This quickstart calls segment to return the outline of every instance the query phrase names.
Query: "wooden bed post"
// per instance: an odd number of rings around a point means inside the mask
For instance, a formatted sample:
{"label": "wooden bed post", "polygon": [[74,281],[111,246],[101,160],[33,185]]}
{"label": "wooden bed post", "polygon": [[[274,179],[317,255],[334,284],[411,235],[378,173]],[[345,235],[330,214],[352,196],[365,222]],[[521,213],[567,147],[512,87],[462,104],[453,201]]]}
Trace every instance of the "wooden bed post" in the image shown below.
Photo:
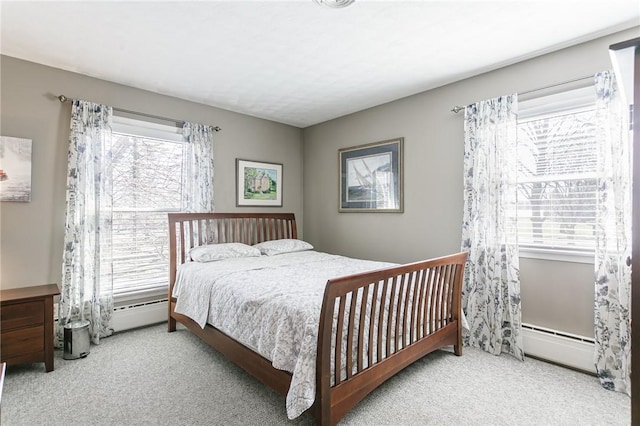
{"label": "wooden bed post", "polygon": [[328,283],[325,289],[320,315],[318,334],[318,349],[316,365],[316,408],[315,415],[317,424],[322,426],[334,424],[331,421],[331,395],[330,391],[331,387],[331,351],[332,329],[335,305],[336,304],[328,302],[334,300],[335,296],[332,292],[332,287]]}
{"label": "wooden bed post", "polygon": [[168,323],[167,321],[168,332],[172,332],[176,331],[176,319],[172,316],[174,304],[174,300],[172,297],[173,287],[175,283],[177,263],[176,255],[176,224],[172,219],[171,213],[168,215],[169,229],[169,268],[168,299],[167,303],[168,307]]}
{"label": "wooden bed post", "polygon": [[458,331],[457,336],[457,342],[454,346],[454,353],[458,356],[462,355],[463,342],[462,339],[462,308],[461,304],[462,298],[462,287],[464,284],[464,275],[468,253],[465,252],[461,260],[461,267],[456,270],[456,276],[454,280],[455,285],[453,297],[452,310],[453,308],[452,315],[454,320],[457,320]]}

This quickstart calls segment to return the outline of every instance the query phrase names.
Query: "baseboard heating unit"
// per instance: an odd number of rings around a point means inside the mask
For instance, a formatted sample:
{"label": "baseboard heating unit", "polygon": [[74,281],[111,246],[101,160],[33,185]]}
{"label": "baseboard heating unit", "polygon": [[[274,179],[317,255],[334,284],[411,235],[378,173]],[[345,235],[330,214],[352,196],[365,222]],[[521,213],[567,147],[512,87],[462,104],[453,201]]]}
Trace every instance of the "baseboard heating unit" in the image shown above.
{"label": "baseboard heating unit", "polygon": [[167,320],[168,310],[167,299],[162,299],[148,302],[131,304],[115,307],[112,320],[112,324],[114,331],[121,331],[130,329],[159,323]]}
{"label": "baseboard heating unit", "polygon": [[591,373],[595,373],[594,361],[595,339],[546,328],[530,324],[523,323],[523,341],[525,354]]}

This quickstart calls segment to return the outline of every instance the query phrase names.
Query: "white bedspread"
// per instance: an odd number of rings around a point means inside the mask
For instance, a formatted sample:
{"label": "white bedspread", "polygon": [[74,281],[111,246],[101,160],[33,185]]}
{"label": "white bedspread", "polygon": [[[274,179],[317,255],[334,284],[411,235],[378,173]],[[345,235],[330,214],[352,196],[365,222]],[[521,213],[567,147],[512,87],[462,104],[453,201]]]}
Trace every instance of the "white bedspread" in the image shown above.
{"label": "white bedspread", "polygon": [[238,258],[206,263],[189,262],[179,267],[173,293],[177,300],[175,311],[191,318],[203,327],[208,323],[270,360],[275,368],[292,373],[292,381],[286,400],[287,414],[290,419],[297,417],[313,404],[315,397],[315,375],[318,325],[324,290],[328,280],[336,277],[393,266],[395,264],[355,259],[313,251],[305,251],[269,257]]}

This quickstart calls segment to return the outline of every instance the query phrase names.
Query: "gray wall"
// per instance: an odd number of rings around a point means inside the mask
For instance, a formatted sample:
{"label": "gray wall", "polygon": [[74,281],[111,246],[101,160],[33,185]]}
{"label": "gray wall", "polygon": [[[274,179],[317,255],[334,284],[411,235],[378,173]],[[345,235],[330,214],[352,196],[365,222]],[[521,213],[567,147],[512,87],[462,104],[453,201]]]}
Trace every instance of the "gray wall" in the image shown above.
{"label": "gray wall", "polygon": [[[609,44],[639,36],[636,28],[522,62],[439,88],[304,129],[304,184],[305,238],[319,250],[356,257],[405,262],[456,252],[460,249],[462,214],[463,128],[463,114],[449,112],[454,105],[463,105],[509,93],[522,92],[590,75],[611,67],[608,51]],[[521,259],[523,321],[587,336],[593,336],[593,265],[528,259]],[[338,213],[338,149],[389,139],[404,136],[404,213]]]}
{"label": "gray wall", "polygon": [[54,97],[62,93],[70,98],[79,98],[144,113],[220,126],[223,130],[216,134],[214,147],[215,165],[215,203],[217,211],[252,211],[251,208],[235,208],[235,158],[283,163],[283,208],[269,208],[269,211],[295,212],[301,232],[303,228],[302,173],[302,131],[294,127],[128,87],[0,55],[1,84],[0,101],[1,110],[0,121],[2,135],[32,139],[32,201],[28,203],[0,202],[0,288],[24,287],[48,283],[60,283],[64,226],[67,148],[71,107],[69,103],[62,104]]}

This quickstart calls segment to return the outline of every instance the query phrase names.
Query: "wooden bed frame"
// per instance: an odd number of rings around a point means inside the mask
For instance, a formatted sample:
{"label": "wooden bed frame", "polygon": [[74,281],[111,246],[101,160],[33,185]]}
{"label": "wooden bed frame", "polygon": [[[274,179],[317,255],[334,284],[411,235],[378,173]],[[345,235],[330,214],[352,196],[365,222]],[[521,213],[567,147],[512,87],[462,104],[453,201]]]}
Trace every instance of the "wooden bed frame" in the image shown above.
{"label": "wooden bed frame", "polygon": [[[466,252],[453,255],[329,280],[326,285],[319,326],[316,372],[316,396],[314,404],[308,411],[320,425],[335,425],[356,404],[387,379],[423,356],[445,346],[453,345],[456,356],[462,354],[461,323],[461,290]],[[291,382],[291,373],[273,368],[270,361],[249,349],[210,325],[203,329],[190,318],[174,312],[176,299],[171,296],[176,277],[177,266],[189,261],[188,252],[190,248],[205,244],[239,242],[251,245],[264,241],[287,238],[298,238],[294,214],[272,213],[171,213],[169,218],[170,256],[168,332],[175,331],[179,322],[249,373],[285,397]],[[364,308],[372,311],[366,325],[364,311],[355,305],[366,299],[370,291],[381,296],[377,303],[371,303]],[[331,360],[333,355],[337,366],[347,366],[341,373],[332,371]],[[346,348],[341,348],[344,341],[343,329],[347,330]],[[346,352],[346,360],[342,359],[342,352]]]}

